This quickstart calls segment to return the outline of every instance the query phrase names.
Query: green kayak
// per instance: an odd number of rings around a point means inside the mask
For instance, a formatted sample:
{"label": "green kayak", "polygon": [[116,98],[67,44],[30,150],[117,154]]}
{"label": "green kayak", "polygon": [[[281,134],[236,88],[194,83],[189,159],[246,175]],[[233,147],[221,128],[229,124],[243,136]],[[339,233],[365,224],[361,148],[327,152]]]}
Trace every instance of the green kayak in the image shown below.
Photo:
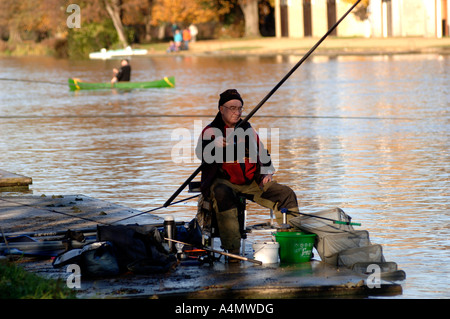
{"label": "green kayak", "polygon": [[95,83],[85,82],[79,79],[73,78],[69,78],[68,82],[70,90],[85,90],[108,89],[114,88],[119,89],[134,89],[157,88],[171,88],[175,87],[175,77],[165,77],[160,80],[151,81],[147,82],[116,82],[115,84],[107,83]]}

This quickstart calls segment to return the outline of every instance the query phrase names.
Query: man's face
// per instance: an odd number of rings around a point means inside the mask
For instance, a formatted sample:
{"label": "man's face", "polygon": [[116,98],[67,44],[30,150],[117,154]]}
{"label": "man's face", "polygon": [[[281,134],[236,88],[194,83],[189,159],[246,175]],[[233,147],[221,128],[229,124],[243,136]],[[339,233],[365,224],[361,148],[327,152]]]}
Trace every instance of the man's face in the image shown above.
{"label": "man's face", "polygon": [[241,101],[236,99],[235,100],[231,100],[220,106],[220,111],[223,119],[225,123],[228,127],[234,127],[237,123],[241,117],[242,111],[243,110]]}

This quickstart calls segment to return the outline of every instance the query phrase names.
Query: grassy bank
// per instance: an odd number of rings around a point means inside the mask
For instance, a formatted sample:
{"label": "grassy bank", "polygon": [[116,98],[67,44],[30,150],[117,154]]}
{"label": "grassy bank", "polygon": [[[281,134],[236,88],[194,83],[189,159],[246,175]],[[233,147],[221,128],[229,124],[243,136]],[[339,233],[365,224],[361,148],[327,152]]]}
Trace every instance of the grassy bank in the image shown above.
{"label": "grassy bank", "polygon": [[65,282],[58,280],[47,279],[26,271],[21,267],[11,262],[0,262],[0,299],[72,299],[76,297],[75,292],[67,287]]}
{"label": "grassy bank", "polygon": [[50,47],[48,43],[36,43],[29,41],[27,41],[20,43],[13,44],[6,42],[0,40],[0,56],[20,56],[50,56],[54,55],[55,51]]}
{"label": "grassy bank", "polygon": [[[317,48],[316,53],[331,54],[370,54],[428,53],[450,54],[450,38],[446,37],[441,39],[417,37],[391,38],[367,38],[329,37],[321,46]],[[190,44],[189,51],[182,51],[177,53],[184,55],[204,53],[220,53],[228,55],[233,54],[278,54],[282,53],[291,54],[304,54],[319,40],[315,38],[289,38],[260,37],[256,38],[241,38],[206,40],[201,40]],[[29,41],[14,44],[0,40],[0,57],[5,56],[53,56],[61,58],[82,58],[87,59],[90,52],[99,51],[86,45],[72,46],[82,48],[75,52],[69,48],[70,41],[57,40],[53,39],[36,43]],[[147,49],[150,55],[154,54],[158,55],[166,53],[170,42],[154,42],[145,44],[133,44],[133,48]],[[120,47],[107,47],[111,49]]]}

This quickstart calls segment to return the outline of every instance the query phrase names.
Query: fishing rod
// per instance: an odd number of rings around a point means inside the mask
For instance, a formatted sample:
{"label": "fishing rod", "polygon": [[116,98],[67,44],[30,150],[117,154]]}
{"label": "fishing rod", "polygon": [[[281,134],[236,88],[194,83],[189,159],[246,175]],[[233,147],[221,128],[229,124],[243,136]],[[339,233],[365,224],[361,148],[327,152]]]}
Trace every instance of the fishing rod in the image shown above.
{"label": "fishing rod", "polygon": [[[211,252],[216,253],[233,258],[245,261],[247,261],[260,265],[262,265],[262,262],[254,259],[249,258],[234,254],[209,248],[205,247],[204,246],[203,250]],[[163,238],[166,240],[173,242],[178,243],[189,246],[194,246],[194,245],[180,241],[168,238]]]}
{"label": "fishing rod", "polygon": [[[262,106],[281,86],[300,66],[316,49],[337,27],[352,10],[359,4],[361,0],[357,0],[355,4],[328,30],[325,34],[303,57],[282,79],[259,103],[235,128],[236,129],[240,126],[246,123]],[[202,163],[188,178],[175,192],[165,203],[164,206],[165,207],[169,206],[170,204],[179,194],[198,174],[202,169],[206,162],[202,162]]]}
{"label": "fishing rod", "polygon": [[[78,219],[91,222],[98,223],[106,225],[110,225],[108,223],[97,220],[95,220],[91,218],[81,216],[77,216],[67,213],[63,212],[50,208],[45,207],[41,207],[41,209],[54,213],[60,214],[66,216],[74,218],[78,218]],[[20,204],[27,207],[36,208],[36,206],[24,203],[22,203]],[[0,198],[0,200],[16,204],[14,201],[8,200],[4,198]]]}
{"label": "fishing rod", "polygon": [[48,84],[63,85],[67,85],[64,83],[56,82],[46,81],[36,80],[18,79],[4,78],[0,78],[0,80],[9,81],[29,82],[36,83],[44,83]]}
{"label": "fishing rod", "polygon": [[[164,208],[164,205],[156,208],[136,214],[120,219],[110,222],[104,222],[90,218],[81,216],[78,216],[67,213],[62,212],[51,208],[40,208],[47,211],[86,221],[102,224],[106,226],[110,226],[115,223],[132,218],[148,213]],[[41,237],[45,237],[63,235],[67,233],[66,229],[65,231],[57,231],[35,232],[26,232],[10,233],[6,234],[7,237],[20,236]],[[73,229],[73,231],[88,232],[96,232],[96,228],[85,228],[81,229]],[[173,205],[201,196],[198,194],[175,202],[170,205]],[[13,202],[0,197],[0,200],[6,201],[11,203],[15,203]],[[21,204],[28,207],[37,207],[32,205],[26,204]],[[162,226],[162,224],[156,224],[153,226]]]}
{"label": "fishing rod", "polygon": [[[165,206],[161,206],[147,211],[141,212],[137,214],[126,217],[112,222],[111,224],[121,221],[139,216],[145,214],[161,209],[167,207]],[[200,196],[200,194],[198,194],[172,203],[169,205],[174,205]]]}
{"label": "fishing rod", "polygon": [[355,223],[348,221],[349,222],[336,220],[330,218],[309,214],[293,211],[289,210],[285,208],[283,208],[279,211],[284,214],[287,213],[288,213],[292,215],[299,215],[306,216],[308,217],[321,219],[333,222],[333,224],[345,225],[360,226],[362,225],[359,223]]}
{"label": "fishing rod", "polygon": [[[0,115],[0,119],[48,119],[75,118],[191,118],[210,117],[210,115],[179,114],[79,114],[75,115],[71,114],[63,114],[59,115]],[[286,119],[326,119],[349,120],[382,120],[405,121],[416,121],[419,119],[402,117],[382,117],[360,116],[338,116],[326,115],[322,116],[290,115],[275,115],[257,115],[254,117],[267,118],[272,118],[277,119],[281,118]]]}

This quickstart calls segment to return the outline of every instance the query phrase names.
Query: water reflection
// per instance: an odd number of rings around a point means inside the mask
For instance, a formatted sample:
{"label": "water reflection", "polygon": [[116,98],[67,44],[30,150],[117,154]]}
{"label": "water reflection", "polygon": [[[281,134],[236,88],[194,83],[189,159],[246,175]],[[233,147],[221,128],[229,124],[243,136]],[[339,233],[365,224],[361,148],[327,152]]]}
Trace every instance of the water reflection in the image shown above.
{"label": "water reflection", "polygon": [[[279,150],[277,180],[294,188],[302,209],[306,213],[337,206],[342,208],[370,232],[372,241],[383,245],[386,259],[397,262],[408,275],[403,297],[421,298],[448,297],[448,276],[444,271],[449,260],[449,144],[449,57],[432,55],[401,55],[403,56],[311,57],[270,99],[251,120],[254,128],[279,129],[279,141],[272,146]],[[171,138],[174,128],[185,128],[192,133],[192,146],[196,139],[193,131],[196,120],[206,124],[214,118],[218,94],[226,88],[238,88],[243,95],[247,112],[260,102],[301,57],[295,56],[251,57],[170,57],[132,59],[133,80],[142,81],[175,75],[177,87],[173,89],[134,90],[130,92],[96,91],[69,92],[66,82],[68,77],[77,77],[94,82],[110,80],[110,71],[118,61],[72,61],[43,58],[0,59],[3,77],[39,80],[45,79],[60,84],[24,83],[16,81],[2,81],[0,105],[0,168],[33,177],[32,194],[83,194],[142,210],[160,207],[198,166],[195,162],[176,164],[170,156],[176,141]],[[157,211],[162,215],[173,214],[180,219],[190,219],[197,213],[195,200]],[[268,211],[249,203],[249,223],[269,220]],[[430,282],[440,284],[433,288]],[[189,195],[183,192],[180,199]]]}

